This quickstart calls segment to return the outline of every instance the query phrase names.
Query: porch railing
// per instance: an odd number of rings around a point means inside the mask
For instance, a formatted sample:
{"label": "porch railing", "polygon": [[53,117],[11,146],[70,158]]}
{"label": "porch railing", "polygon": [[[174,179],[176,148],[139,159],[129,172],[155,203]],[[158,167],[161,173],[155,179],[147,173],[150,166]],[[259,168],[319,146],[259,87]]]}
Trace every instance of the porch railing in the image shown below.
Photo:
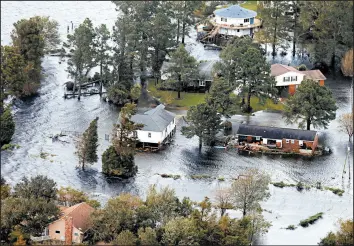
{"label": "porch railing", "polygon": [[30,239],[33,241],[39,241],[50,240],[50,236],[48,235],[46,236],[35,237],[31,236]]}

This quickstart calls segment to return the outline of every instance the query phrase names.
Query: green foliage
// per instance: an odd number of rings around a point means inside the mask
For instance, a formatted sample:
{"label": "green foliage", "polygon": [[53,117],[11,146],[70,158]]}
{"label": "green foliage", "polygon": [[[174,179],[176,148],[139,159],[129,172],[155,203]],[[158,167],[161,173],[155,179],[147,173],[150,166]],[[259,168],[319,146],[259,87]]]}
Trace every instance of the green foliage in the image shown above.
{"label": "green foliage", "polygon": [[139,228],[138,232],[139,240],[140,244],[143,245],[158,245],[156,232],[155,229],[149,228],[151,227],[147,227],[145,228]]}
{"label": "green foliage", "polygon": [[106,25],[105,24],[101,24],[100,26],[95,28],[95,39],[93,40],[95,48],[96,48],[96,62],[100,67],[100,78],[102,83],[102,77],[107,77],[102,73],[106,70],[102,70],[105,68],[107,69],[107,68],[110,62],[110,57],[108,53],[109,52],[111,51],[111,48],[108,42],[110,38],[110,33]]}
{"label": "green foliage", "polygon": [[344,190],[337,188],[328,187],[324,187],[325,190],[329,190],[333,192],[335,194],[339,196],[343,196],[342,195],[344,192]]}
{"label": "green foliage", "polygon": [[9,144],[4,144],[1,148],[1,150],[11,150],[20,148],[20,145],[16,144],[11,144],[11,143]]}
{"label": "green foliage", "polygon": [[136,101],[137,100],[140,98],[142,88],[141,87],[139,84],[137,84],[133,86],[130,91],[130,97],[132,101]]}
{"label": "green foliage", "polygon": [[294,184],[290,184],[284,183],[282,180],[281,182],[277,182],[271,183],[276,187],[282,188],[285,187],[291,187],[296,186]]}
{"label": "green foliage", "polygon": [[301,225],[303,227],[308,227],[310,223],[311,224],[312,224],[319,219],[322,218],[323,212],[321,212],[316,214],[312,216],[311,216],[307,219],[300,221],[299,225]]}
{"label": "green foliage", "polygon": [[1,123],[0,134],[0,145],[6,144],[10,142],[15,131],[15,124],[13,120],[12,114],[10,108],[11,107],[7,107],[1,115],[0,118]]}
{"label": "green foliage", "polygon": [[285,104],[285,111],[284,115],[287,123],[292,123],[299,122],[299,128],[303,128],[306,126],[306,130],[310,130],[310,125],[312,125],[316,128],[324,128],[326,129],[330,121],[335,119],[337,107],[331,91],[327,88],[314,81],[310,80],[304,80],[298,88],[295,94],[288,99]]}
{"label": "green foliage", "polygon": [[354,234],[353,232],[354,226],[352,218],[347,220],[339,220],[340,228],[336,233],[330,232],[328,233],[326,237],[321,239],[319,245],[327,246],[338,245],[353,245],[354,241]]}
{"label": "green foliage", "polygon": [[304,64],[300,64],[297,69],[300,71],[306,71],[307,70],[307,66]]}
{"label": "green foliage", "polygon": [[131,177],[135,175],[137,171],[137,165],[136,167],[134,161],[134,157],[132,154],[120,155],[113,146],[110,146],[102,155],[102,173],[103,173],[109,176],[116,176],[126,178]]}
{"label": "green foliage", "polygon": [[187,119],[189,126],[182,126],[182,134],[186,136],[187,138],[191,138],[195,136],[199,137],[199,149],[201,149],[203,141],[207,145],[213,145],[215,141],[215,136],[221,128],[221,121],[220,116],[217,112],[215,108],[204,103],[196,106],[192,106],[187,113]]}
{"label": "green foliage", "polygon": [[212,177],[209,175],[191,175],[191,178],[194,179],[208,179]]}
{"label": "green foliage", "polygon": [[197,63],[194,57],[189,54],[185,48],[184,45],[180,44],[176,50],[172,53],[171,54],[171,65],[168,69],[167,72],[171,74],[171,75],[169,79],[174,87],[178,92],[178,99],[180,99],[180,93],[183,87],[187,85],[191,78],[195,77],[197,73]]}
{"label": "green foliage", "polygon": [[291,230],[295,230],[297,227],[293,225],[290,225],[286,228],[284,229]]}
{"label": "green foliage", "polygon": [[129,102],[128,95],[129,97],[129,92],[124,84],[114,84],[109,87],[107,91],[107,95],[110,101],[117,105],[123,105]]}
{"label": "green foliage", "polygon": [[95,118],[90,124],[89,126],[78,140],[77,139],[76,145],[76,149],[77,149],[76,153],[79,159],[79,164],[81,165],[83,170],[85,169],[85,164],[88,163],[93,163],[97,161],[98,159],[97,152],[98,142],[97,125],[98,117]]}
{"label": "green foliage", "polygon": [[41,198],[46,200],[49,201],[55,200],[56,198],[57,191],[56,184],[53,180],[41,175],[37,175],[39,176],[31,177],[29,180],[27,177],[23,177],[21,181],[14,187],[14,197],[29,199],[34,198],[32,199],[37,199]]}
{"label": "green foliage", "polygon": [[337,244],[336,234],[332,232],[330,232],[325,236],[327,237],[322,238],[320,242],[319,241],[319,245],[324,246],[336,246]]}
{"label": "green foliage", "polygon": [[193,222],[187,218],[179,217],[177,217],[173,219],[169,221],[168,221],[164,228],[165,230],[162,240],[163,243],[169,245],[199,245],[198,240],[199,242],[199,234],[198,230]]}
{"label": "green foliage", "polygon": [[85,202],[94,208],[98,208],[100,207],[100,203],[98,201],[94,200],[90,200],[87,194],[79,190],[69,187],[62,187],[57,191],[58,196],[57,201],[63,203],[67,206],[72,206],[80,203]]}
{"label": "green foliage", "polygon": [[115,240],[113,240],[114,245],[120,245],[124,246],[129,245],[136,245],[137,239],[135,235],[130,231],[128,230],[124,230],[117,236]]}
{"label": "green foliage", "polygon": [[160,176],[163,178],[173,178],[175,180],[180,178],[181,176],[180,175],[166,174],[161,174]]}

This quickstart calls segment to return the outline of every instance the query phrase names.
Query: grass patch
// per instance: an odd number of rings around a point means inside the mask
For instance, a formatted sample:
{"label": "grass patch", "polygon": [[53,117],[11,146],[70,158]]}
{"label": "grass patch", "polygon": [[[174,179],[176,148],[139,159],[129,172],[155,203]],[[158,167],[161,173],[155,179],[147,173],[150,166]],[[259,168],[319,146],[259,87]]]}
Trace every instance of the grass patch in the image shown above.
{"label": "grass patch", "polygon": [[282,188],[285,187],[293,187],[296,185],[294,184],[289,184],[285,183],[282,181],[280,182],[270,183],[272,184],[276,187]]}
{"label": "grass patch", "polygon": [[253,112],[264,110],[268,110],[283,111],[284,109],[284,104],[280,102],[279,101],[276,105],[271,99],[267,99],[265,104],[263,105],[259,104],[259,98],[255,97],[251,97],[251,106],[253,110]]}
{"label": "grass patch", "polygon": [[331,191],[335,194],[339,196],[342,196],[344,192],[345,191],[338,188],[326,187],[323,188],[326,190],[327,190]]}
{"label": "grass patch", "polygon": [[163,178],[173,178],[175,180],[181,178],[181,176],[180,175],[166,174],[161,174],[159,175]]}
{"label": "grass patch", "polygon": [[293,225],[290,225],[284,229],[291,230],[295,230],[297,227]]}
{"label": "grass patch", "polygon": [[4,144],[1,148],[1,150],[11,150],[20,148],[20,145],[16,144],[12,144],[10,143],[8,144]]}
{"label": "grass patch", "polygon": [[148,85],[148,90],[150,95],[159,99],[161,102],[174,107],[188,108],[204,102],[205,100],[206,93],[191,93],[181,92],[181,99],[177,99],[178,95],[177,91],[158,90],[155,86],[154,82],[150,81]]}
{"label": "grass patch", "polygon": [[212,177],[209,175],[191,175],[191,178],[194,179],[207,179]]}
{"label": "grass patch", "polygon": [[299,225],[303,227],[308,227],[310,223],[311,224],[312,224],[319,219],[322,218],[323,212],[319,212],[321,213],[318,213],[312,216],[307,219],[300,221]]}
{"label": "grass patch", "polygon": [[225,178],[224,177],[220,177],[219,176],[218,181],[225,181]]}
{"label": "grass patch", "polygon": [[240,4],[240,6],[247,9],[252,10],[257,12],[258,7],[257,5],[257,1],[247,1],[244,3]]}

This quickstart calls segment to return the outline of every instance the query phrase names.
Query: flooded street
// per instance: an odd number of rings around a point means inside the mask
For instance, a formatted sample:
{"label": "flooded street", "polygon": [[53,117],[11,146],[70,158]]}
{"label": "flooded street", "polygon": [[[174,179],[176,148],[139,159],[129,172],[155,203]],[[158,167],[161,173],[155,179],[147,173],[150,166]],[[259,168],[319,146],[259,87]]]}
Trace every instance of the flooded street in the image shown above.
{"label": "flooded street", "polygon": [[[144,197],[148,185],[153,184],[160,186],[168,185],[175,189],[178,196],[188,196],[193,200],[200,201],[206,196],[212,197],[216,187],[230,185],[233,178],[250,168],[258,168],[270,174],[273,181],[283,181],[289,183],[304,182],[313,185],[320,181],[323,186],[337,187],[346,190],[342,197],[336,195],[329,191],[312,190],[299,192],[294,187],[287,187],[282,189],[270,186],[271,196],[269,200],[261,206],[269,212],[262,213],[273,225],[265,236],[260,239],[259,244],[315,244],[331,230],[335,229],[337,220],[341,218],[353,218],[353,147],[347,156],[348,136],[338,131],[338,120],[331,121],[328,129],[320,131],[322,144],[331,148],[333,152],[330,156],[318,157],[314,159],[271,157],[264,156],[256,157],[240,156],[234,150],[226,151],[222,149],[203,149],[202,153],[198,153],[198,140],[183,137],[178,128],[174,143],[165,150],[157,153],[139,153],[136,157],[138,172],[136,177],[125,181],[105,178],[101,172],[101,159],[87,171],[83,172],[76,167],[78,161],[74,154],[75,148],[71,137],[66,138],[66,142],[53,142],[49,136],[64,130],[82,133],[93,119],[98,116],[99,158],[110,143],[105,138],[105,134],[110,134],[118,115],[118,108],[102,101],[98,95],[87,97],[83,97],[81,101],[63,98],[64,90],[63,84],[68,80],[65,61],[59,65],[59,57],[44,57],[43,66],[45,76],[38,96],[21,102],[16,102],[14,106],[16,126],[13,142],[22,146],[11,152],[1,152],[1,173],[10,184],[14,185],[24,176],[45,175],[55,180],[59,186],[70,186],[90,193],[103,203],[110,197],[127,191]],[[1,40],[3,45],[9,43],[13,23],[22,18],[28,18],[35,15],[48,15],[59,22],[62,39],[66,37],[66,28],[72,20],[76,26],[88,16],[96,26],[102,23],[112,26],[117,15],[112,2],[71,2],[1,2]],[[350,80],[341,78],[335,80],[329,76],[325,83],[333,92],[338,105],[337,116],[350,111]],[[238,124],[245,121],[251,124],[286,127],[297,127],[286,125],[280,113],[256,112],[254,116],[233,116],[231,120],[236,132]],[[203,46],[194,42],[196,33],[192,32],[186,46],[198,60],[218,59],[218,51],[204,51]],[[300,227],[293,231],[281,229],[291,224],[297,225],[300,221],[319,212],[324,212],[324,217],[306,229]],[[177,180],[161,178],[157,173],[178,174],[182,177]],[[192,180],[189,175],[206,174],[213,178],[205,180]],[[40,156],[41,151],[52,155],[43,160]],[[342,179],[343,167],[346,161],[346,173]],[[218,182],[217,177],[224,177],[226,182]]]}

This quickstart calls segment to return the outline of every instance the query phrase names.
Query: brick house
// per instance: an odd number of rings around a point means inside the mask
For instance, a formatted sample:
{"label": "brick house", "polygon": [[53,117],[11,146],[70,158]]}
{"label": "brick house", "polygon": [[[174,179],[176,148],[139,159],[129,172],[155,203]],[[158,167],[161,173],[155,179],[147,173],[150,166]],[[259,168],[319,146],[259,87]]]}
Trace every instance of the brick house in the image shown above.
{"label": "brick house", "polygon": [[324,82],[326,78],[319,69],[315,70],[300,71],[293,67],[280,64],[271,64],[271,75],[275,77],[276,85],[280,92],[285,92],[281,94],[293,95],[295,93],[296,89],[301,83],[305,79],[310,79],[318,82],[322,86],[324,86]]}
{"label": "brick house", "polygon": [[316,131],[295,129],[285,128],[272,127],[249,125],[241,124],[237,132],[238,141],[240,144],[245,143],[253,143],[265,146],[269,148],[280,149],[285,152],[291,152],[307,154],[313,154],[315,150],[318,145],[318,135]]}
{"label": "brick house", "polygon": [[60,207],[61,213],[59,219],[51,223],[46,227],[41,240],[36,240],[34,241],[51,240],[56,240],[65,242],[65,245],[70,245],[73,243],[82,243],[84,234],[89,227],[89,218],[91,214],[95,209],[90,206],[87,203],[83,202],[70,207]]}

